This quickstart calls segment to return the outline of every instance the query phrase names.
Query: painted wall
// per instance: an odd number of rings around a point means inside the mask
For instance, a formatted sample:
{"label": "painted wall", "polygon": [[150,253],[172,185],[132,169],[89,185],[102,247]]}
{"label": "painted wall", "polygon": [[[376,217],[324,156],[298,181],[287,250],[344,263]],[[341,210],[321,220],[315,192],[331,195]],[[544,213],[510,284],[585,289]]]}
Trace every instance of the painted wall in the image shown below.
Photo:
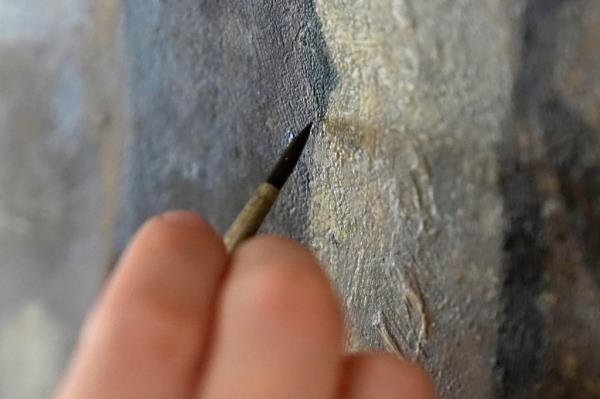
{"label": "painted wall", "polygon": [[[8,397],[37,397],[20,390],[20,383],[6,384],[14,359],[40,359],[60,369],[84,310],[108,265],[145,217],[169,208],[193,209],[205,215],[221,232],[225,230],[289,139],[288,131],[303,126],[310,118],[319,121],[319,129],[264,230],[297,238],[316,252],[338,288],[349,317],[348,349],[384,349],[423,362],[432,372],[442,398],[592,398],[600,395],[600,288],[600,213],[596,173],[599,161],[600,54],[594,45],[600,36],[600,6],[592,0],[432,0],[426,1],[392,0],[179,1],[129,0],[104,6],[81,5],[79,15],[63,0],[60,8],[32,10],[16,3],[0,13],[1,19],[55,21],[74,15],[64,34],[45,34],[28,43],[28,29],[0,28],[9,39],[0,42],[0,53],[24,57],[20,64],[0,60],[0,76],[12,76],[12,87],[0,79],[0,148],[6,184],[23,189],[0,193],[1,244],[9,257],[0,266],[11,290],[1,289],[2,348],[34,340],[29,352],[1,351],[0,386],[9,386]],[[39,168],[26,173],[20,163],[49,148],[58,148]],[[42,186],[56,197],[36,196],[22,208],[12,205],[32,191]],[[48,388],[56,373],[39,372],[39,393]],[[39,227],[17,236],[13,230],[29,223]],[[45,346],[50,338],[61,342],[51,354]],[[43,325],[48,334],[25,335]],[[50,221],[48,209],[64,209]],[[54,105],[51,111],[33,112]],[[16,99],[30,92],[32,98]]]}

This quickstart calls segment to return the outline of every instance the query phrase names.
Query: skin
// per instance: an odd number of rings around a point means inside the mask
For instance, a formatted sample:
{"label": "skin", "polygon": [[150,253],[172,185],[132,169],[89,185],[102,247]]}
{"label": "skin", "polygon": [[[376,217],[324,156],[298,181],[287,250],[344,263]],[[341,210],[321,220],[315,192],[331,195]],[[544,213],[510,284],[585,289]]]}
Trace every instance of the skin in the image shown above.
{"label": "skin", "polygon": [[149,220],[134,237],[108,285],[88,318],[70,368],[56,394],[57,399],[131,398],[210,399],[257,398],[366,399],[434,399],[435,395],[427,374],[419,367],[387,354],[371,353],[348,355],[343,352],[343,317],[334,291],[314,256],[297,243],[283,238],[268,236],[255,238],[242,245],[230,259],[227,255],[221,239],[204,220],[190,212],[170,212]]}

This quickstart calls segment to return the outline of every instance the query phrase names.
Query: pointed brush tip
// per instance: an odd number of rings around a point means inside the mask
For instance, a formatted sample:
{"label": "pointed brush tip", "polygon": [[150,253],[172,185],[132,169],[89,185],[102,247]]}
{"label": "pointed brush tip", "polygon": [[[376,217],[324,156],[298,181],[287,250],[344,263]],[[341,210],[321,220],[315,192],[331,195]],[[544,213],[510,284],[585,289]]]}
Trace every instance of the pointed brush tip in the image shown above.
{"label": "pointed brush tip", "polygon": [[295,168],[298,161],[302,154],[310,135],[313,125],[311,121],[303,130],[296,135],[276,165],[267,181],[278,189],[281,189]]}
{"label": "pointed brush tip", "polygon": [[[293,152],[298,152],[298,157],[301,155],[308,140],[312,131],[313,122],[311,121],[297,134],[294,141],[297,143],[291,144],[289,149]],[[293,149],[291,148],[296,147]]]}
{"label": "pointed brush tip", "polygon": [[311,133],[312,129],[313,125],[314,127],[314,122],[310,121],[303,130],[302,133],[307,132],[307,133]]}
{"label": "pointed brush tip", "polygon": [[[309,138],[312,131],[313,126],[313,122],[310,122],[297,134],[294,140],[294,141],[299,142],[304,142],[304,145],[308,139]],[[303,151],[303,147],[298,150]]]}
{"label": "pointed brush tip", "polygon": [[304,133],[305,134],[310,134],[312,131],[313,126],[315,125],[313,121],[309,122],[308,123],[304,129],[303,128],[301,133],[300,131],[300,134]]}

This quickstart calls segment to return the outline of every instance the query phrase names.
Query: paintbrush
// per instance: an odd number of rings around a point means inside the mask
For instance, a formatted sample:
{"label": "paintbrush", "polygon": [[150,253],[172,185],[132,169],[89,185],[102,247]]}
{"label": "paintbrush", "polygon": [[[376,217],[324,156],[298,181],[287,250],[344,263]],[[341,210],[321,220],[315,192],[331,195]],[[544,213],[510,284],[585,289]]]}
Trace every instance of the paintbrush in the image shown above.
{"label": "paintbrush", "polygon": [[255,235],[277,199],[281,190],[291,174],[292,174],[309,138],[313,123],[309,123],[300,133],[295,136],[273,169],[269,177],[258,189],[254,195],[245,206],[224,236],[224,242],[228,253],[233,253],[238,246],[245,240]]}

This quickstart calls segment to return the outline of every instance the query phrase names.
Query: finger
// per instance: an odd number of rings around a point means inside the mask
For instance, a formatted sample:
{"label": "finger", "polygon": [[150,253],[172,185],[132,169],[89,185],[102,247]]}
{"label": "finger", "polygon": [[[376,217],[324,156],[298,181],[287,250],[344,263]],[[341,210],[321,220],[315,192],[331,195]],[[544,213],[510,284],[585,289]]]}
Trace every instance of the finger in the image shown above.
{"label": "finger", "polygon": [[342,325],[340,311],[331,286],[313,256],[299,245],[288,240],[274,237],[256,238],[240,248],[233,258],[231,273],[222,293],[215,336],[206,373],[202,379],[198,397],[205,399],[243,398],[250,399],[259,398],[282,399],[294,398],[331,399],[335,393],[341,364],[342,340]]}
{"label": "finger", "polygon": [[417,366],[387,354],[368,353],[349,356],[346,360],[343,377],[343,399],[368,399],[372,398],[385,399],[436,399],[432,385],[425,371]]}
{"label": "finger", "polygon": [[151,220],[141,229],[126,252],[120,266],[97,307],[82,337],[80,346],[62,390],[61,398],[187,398],[193,393],[198,365],[207,339],[215,294],[225,267],[227,259],[222,241],[212,229],[199,217],[187,212],[171,212]]}

